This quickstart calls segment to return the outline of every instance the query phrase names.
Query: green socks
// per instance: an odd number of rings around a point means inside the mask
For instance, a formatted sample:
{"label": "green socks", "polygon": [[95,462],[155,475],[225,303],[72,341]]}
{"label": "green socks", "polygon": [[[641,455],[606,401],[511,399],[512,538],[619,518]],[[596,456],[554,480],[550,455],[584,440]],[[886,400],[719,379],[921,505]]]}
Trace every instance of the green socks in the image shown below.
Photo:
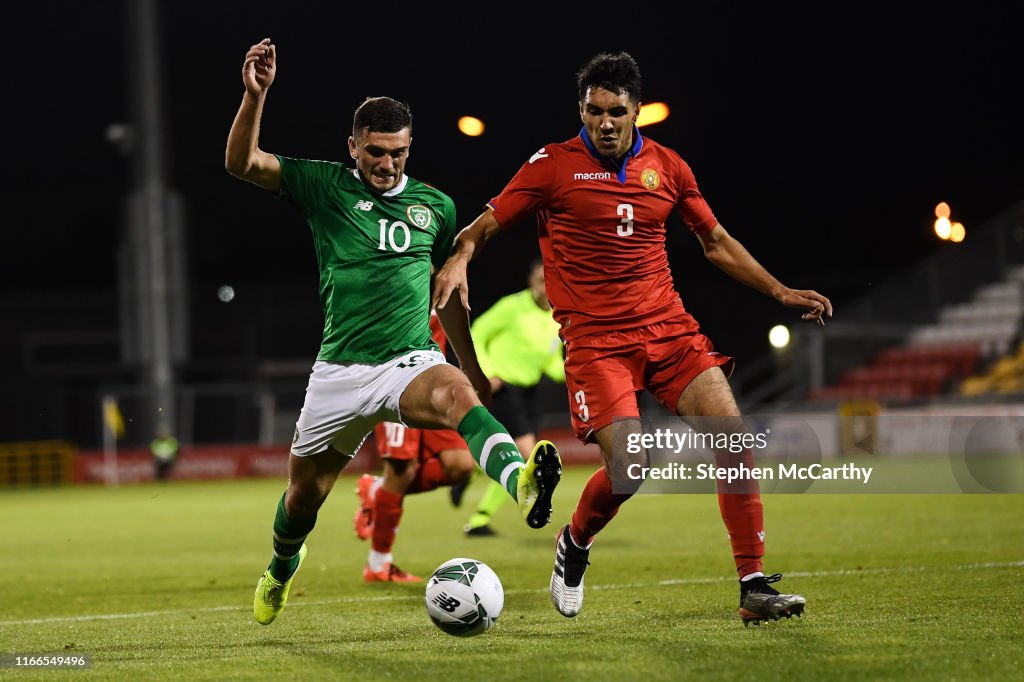
{"label": "green socks", "polygon": [[489,478],[496,482],[515,500],[519,475],[525,463],[512,438],[501,424],[481,405],[470,410],[459,424],[458,431],[468,445],[474,459]]}
{"label": "green socks", "polygon": [[280,499],[275,516],[273,537],[274,555],[269,566],[269,570],[272,577],[282,583],[290,579],[297,569],[299,561],[299,551],[308,534],[314,527],[316,520],[315,516],[309,519],[290,519],[284,509],[285,493]]}

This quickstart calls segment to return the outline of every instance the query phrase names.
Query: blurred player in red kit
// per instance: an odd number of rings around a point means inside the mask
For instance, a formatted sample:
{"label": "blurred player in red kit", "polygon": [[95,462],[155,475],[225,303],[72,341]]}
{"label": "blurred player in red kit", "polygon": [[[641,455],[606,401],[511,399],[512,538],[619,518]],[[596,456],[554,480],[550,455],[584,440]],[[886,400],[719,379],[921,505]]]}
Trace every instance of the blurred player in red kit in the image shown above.
{"label": "blurred player in red kit", "polygon": [[[561,614],[574,617],[582,607],[584,576],[593,540],[635,490],[619,485],[632,456],[625,446],[642,432],[636,393],[647,388],[665,407],[682,416],[728,418],[735,424],[741,416],[727,380],[734,359],[716,352],[675,292],[665,247],[665,220],[675,210],[701,243],[708,259],[735,279],[803,313],[802,318],[824,324],[823,317],[832,313],[831,301],[815,291],[790,289],[773,277],[719,223],[699,191],[692,171],[677,153],[641,135],[635,124],[641,108],[641,75],[635,60],[625,52],[595,55],[577,74],[581,131],[569,141],[545,145],[533,154],[483,214],[458,235],[453,253],[437,277],[433,304],[443,307],[454,293],[468,306],[467,265],[488,239],[527,215],[536,214],[548,296],[566,344],[566,378],[573,424],[579,439],[599,443],[606,465],[587,482],[571,521],[558,533],[551,585],[552,600]],[[719,483],[719,506],[729,534],[740,585],[740,614],[745,624],[802,614],[806,600],[800,595],[779,594],[771,585],[782,576],[763,574],[764,532],[762,504],[755,481],[738,492]],[[752,452],[748,448],[737,461],[752,465]]]}
{"label": "blurred player in red kit", "polygon": [[[355,532],[360,539],[372,538],[367,563],[363,575],[365,582],[421,582],[422,578],[400,569],[393,561],[392,549],[403,510],[402,503],[405,495],[426,492],[438,487],[467,482],[474,471],[475,464],[468,446],[457,431],[442,429],[435,430],[410,428],[396,422],[381,422],[374,429],[378,452],[384,463],[384,475],[379,477],[364,474],[356,486],[361,505],[354,518]],[[444,354],[447,346],[447,339],[436,314],[431,313],[430,324],[432,336]]]}

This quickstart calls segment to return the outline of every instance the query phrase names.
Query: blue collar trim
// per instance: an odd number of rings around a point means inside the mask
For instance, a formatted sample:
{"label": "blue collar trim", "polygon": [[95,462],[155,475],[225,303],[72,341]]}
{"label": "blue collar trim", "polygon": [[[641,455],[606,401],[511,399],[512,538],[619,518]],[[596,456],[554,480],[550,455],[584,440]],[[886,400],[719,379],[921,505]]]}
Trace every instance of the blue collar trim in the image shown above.
{"label": "blue collar trim", "polygon": [[595,159],[604,166],[616,172],[617,178],[621,184],[626,182],[626,170],[628,162],[631,158],[637,156],[643,146],[643,138],[638,128],[634,124],[633,133],[636,141],[621,162],[602,156],[597,150],[587,135],[586,128],[582,127],[579,135],[588,150]]}

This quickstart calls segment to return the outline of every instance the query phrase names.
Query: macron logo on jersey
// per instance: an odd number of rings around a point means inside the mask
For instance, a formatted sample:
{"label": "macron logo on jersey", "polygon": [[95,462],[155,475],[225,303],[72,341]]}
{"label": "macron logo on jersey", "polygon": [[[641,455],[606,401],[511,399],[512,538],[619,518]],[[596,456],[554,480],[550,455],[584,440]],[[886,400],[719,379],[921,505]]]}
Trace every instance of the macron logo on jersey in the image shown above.
{"label": "macron logo on jersey", "polygon": [[545,153],[545,148],[542,147],[538,152],[531,156],[528,163],[532,164],[536,161],[540,159],[549,157],[547,153]]}
{"label": "macron logo on jersey", "polygon": [[363,211],[371,211],[373,208],[373,202],[366,200],[359,200],[354,204],[354,208]]}
{"label": "macron logo on jersey", "polygon": [[612,178],[612,174],[609,172],[593,172],[589,173],[575,173],[573,177],[574,180],[608,180]]}

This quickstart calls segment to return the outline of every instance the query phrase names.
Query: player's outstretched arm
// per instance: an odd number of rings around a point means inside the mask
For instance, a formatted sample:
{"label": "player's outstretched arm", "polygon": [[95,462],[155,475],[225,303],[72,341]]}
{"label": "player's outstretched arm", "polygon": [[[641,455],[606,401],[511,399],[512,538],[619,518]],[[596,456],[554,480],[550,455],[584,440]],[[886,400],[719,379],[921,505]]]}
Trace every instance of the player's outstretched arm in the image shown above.
{"label": "player's outstretched arm", "polygon": [[457,235],[451,255],[435,278],[434,292],[431,306],[439,310],[446,306],[451,295],[458,289],[462,306],[466,311],[471,310],[469,305],[467,268],[469,262],[481,251],[485,243],[502,228],[489,208]]}
{"label": "player's outstretched arm", "polygon": [[242,77],[245,89],[242,101],[229,133],[225,157],[225,168],[230,174],[276,192],[280,189],[281,166],[277,157],[260,150],[258,146],[259,128],[266,95],[276,76],[276,47],[268,37],[249,48],[242,66]]}
{"label": "player's outstretched arm", "polygon": [[813,320],[824,327],[824,316],[832,317],[832,306],[828,298],[812,290],[795,290],[783,285],[762,266],[753,257],[739,242],[730,235],[721,224],[717,224],[711,231],[698,235],[707,258],[718,267],[737,280],[761,292],[774,298],[785,306],[806,311],[800,316],[804,320]]}

